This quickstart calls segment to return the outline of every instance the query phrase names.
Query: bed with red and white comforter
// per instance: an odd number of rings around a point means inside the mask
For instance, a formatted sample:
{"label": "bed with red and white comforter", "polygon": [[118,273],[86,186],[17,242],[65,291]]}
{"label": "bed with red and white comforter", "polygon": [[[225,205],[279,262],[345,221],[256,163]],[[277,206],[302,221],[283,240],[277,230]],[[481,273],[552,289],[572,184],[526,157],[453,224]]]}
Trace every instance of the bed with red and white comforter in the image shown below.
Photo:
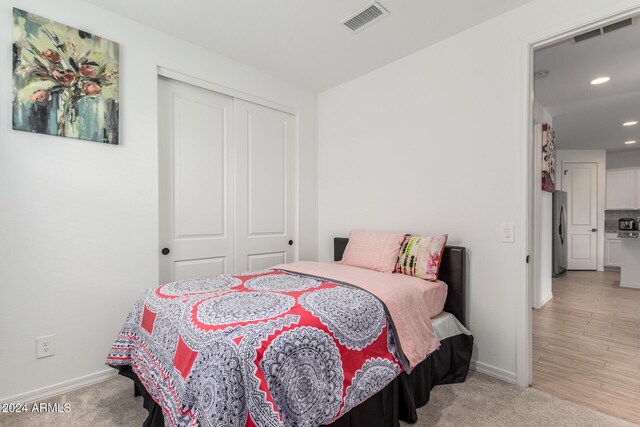
{"label": "bed with red and white comforter", "polygon": [[331,263],[293,263],[262,272],[220,276],[169,283],[147,291],[135,303],[107,358],[107,364],[116,368],[129,364],[150,395],[161,406],[167,426],[317,426],[331,422],[382,389],[404,370],[409,370],[439,347],[429,319],[441,312],[446,296],[446,285],[402,275],[382,273]]}

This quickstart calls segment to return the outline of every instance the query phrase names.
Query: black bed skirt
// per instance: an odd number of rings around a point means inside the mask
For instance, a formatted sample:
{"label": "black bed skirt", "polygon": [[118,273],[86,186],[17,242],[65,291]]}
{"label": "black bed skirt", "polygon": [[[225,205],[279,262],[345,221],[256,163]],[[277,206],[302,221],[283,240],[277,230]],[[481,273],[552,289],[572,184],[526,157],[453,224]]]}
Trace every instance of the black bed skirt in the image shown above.
{"label": "black bed skirt", "polygon": [[[328,426],[333,427],[399,427],[399,419],[414,424],[417,420],[417,409],[429,402],[431,389],[437,385],[464,382],[468,373],[473,345],[473,336],[461,334],[440,341],[441,345],[439,349],[418,365],[410,374],[402,373],[383,389]],[[144,402],[144,407],[150,412],[142,427],[164,427],[164,417],[161,407],[154,401],[129,365],[119,367],[119,373],[133,380],[135,385],[136,395],[142,394]]]}

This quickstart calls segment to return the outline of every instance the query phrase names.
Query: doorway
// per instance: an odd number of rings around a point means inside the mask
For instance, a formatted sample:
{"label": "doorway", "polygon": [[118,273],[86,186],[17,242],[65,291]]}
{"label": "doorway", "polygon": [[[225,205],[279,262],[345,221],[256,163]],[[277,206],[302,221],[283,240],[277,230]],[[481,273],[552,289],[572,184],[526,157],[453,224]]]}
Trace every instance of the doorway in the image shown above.
{"label": "doorway", "polygon": [[159,257],[160,279],[163,283],[177,280],[265,269],[281,263],[293,262],[296,224],[296,117],[287,112],[176,80],[158,77],[159,148],[159,226],[160,244]]}
{"label": "doorway", "polygon": [[[559,276],[552,279],[552,295],[530,311],[532,322],[532,386],[554,395],[633,422],[640,423],[637,407],[640,393],[640,290],[625,288],[619,273],[604,255],[605,242],[618,232],[617,220],[612,220],[615,209],[607,200],[612,184],[609,180],[612,153],[632,153],[640,119],[640,78],[624,75],[630,67],[640,67],[640,28],[633,16],[623,16],[534,49],[533,72],[535,78],[532,110],[544,125],[554,129],[556,155],[554,185],[540,187],[540,172],[546,169],[533,162],[533,200],[543,199],[542,191],[563,191],[567,201],[567,271],[557,270]],[[556,220],[550,230],[544,230],[546,217],[552,216],[555,209],[538,201],[533,204],[535,212],[533,232],[536,258],[532,266],[538,275],[534,280],[534,300],[538,285],[551,278],[541,270],[545,258],[558,249],[544,242],[539,233],[559,233]],[[609,258],[615,251],[608,250]]]}

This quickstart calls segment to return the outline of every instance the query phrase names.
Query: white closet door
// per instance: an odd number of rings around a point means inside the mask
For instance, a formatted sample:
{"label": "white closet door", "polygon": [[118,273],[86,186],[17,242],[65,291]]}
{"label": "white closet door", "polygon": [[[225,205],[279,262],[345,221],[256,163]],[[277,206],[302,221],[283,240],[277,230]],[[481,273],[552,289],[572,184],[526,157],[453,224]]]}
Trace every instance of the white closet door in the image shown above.
{"label": "white closet door", "polygon": [[233,98],[173,80],[160,78],[158,90],[159,130],[159,150],[160,250],[169,251],[167,255],[160,253],[160,281],[165,282],[232,272],[234,266],[233,239],[234,228],[232,191],[233,183]]}
{"label": "white closet door", "polygon": [[235,99],[235,153],[236,185],[235,189],[236,201],[236,271],[251,271],[265,269],[281,263],[294,261],[295,210],[296,138],[296,122],[293,115],[245,101]]}

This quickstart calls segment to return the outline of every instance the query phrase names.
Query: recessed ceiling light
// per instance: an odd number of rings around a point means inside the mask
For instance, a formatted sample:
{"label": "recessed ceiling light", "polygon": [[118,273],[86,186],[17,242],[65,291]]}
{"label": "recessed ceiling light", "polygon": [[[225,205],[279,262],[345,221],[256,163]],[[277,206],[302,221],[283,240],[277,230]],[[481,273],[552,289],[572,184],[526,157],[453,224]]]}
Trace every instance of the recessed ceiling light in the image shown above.
{"label": "recessed ceiling light", "polygon": [[634,140],[629,140],[631,141],[626,141],[625,144],[628,145],[634,144],[638,141]]}
{"label": "recessed ceiling light", "polygon": [[633,126],[638,124],[638,122],[636,121],[628,121],[623,123],[623,126]]}
{"label": "recessed ceiling light", "polygon": [[610,79],[610,77],[600,77],[595,79],[590,82],[591,85],[597,85],[605,83],[609,81]]}

